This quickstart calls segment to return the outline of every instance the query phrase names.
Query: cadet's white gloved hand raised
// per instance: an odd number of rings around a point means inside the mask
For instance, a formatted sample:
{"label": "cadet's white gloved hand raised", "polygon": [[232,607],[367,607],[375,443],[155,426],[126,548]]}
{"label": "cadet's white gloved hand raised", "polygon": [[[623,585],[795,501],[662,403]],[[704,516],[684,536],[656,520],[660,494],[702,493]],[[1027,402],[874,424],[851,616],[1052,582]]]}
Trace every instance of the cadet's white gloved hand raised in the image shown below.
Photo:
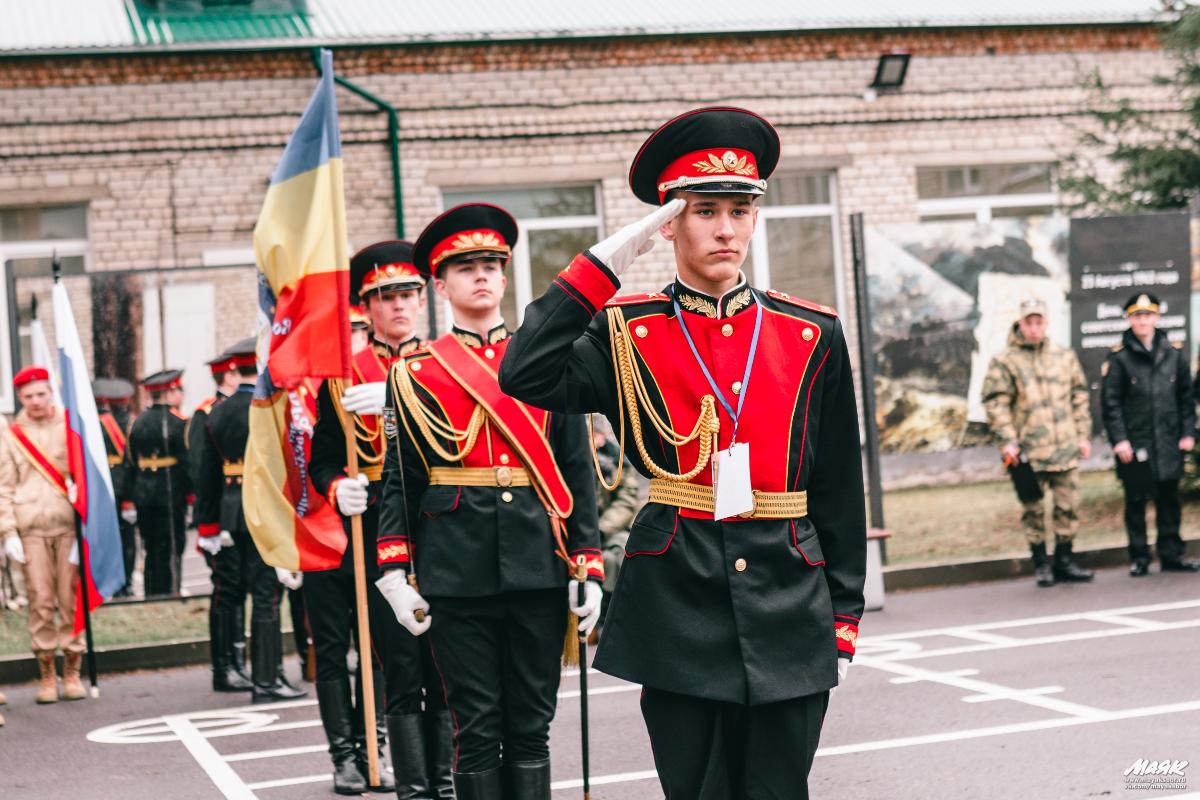
{"label": "cadet's white gloved hand raised", "polygon": [[598,622],[600,614],[602,595],[602,588],[596,581],[588,580],[584,582],[585,594],[583,603],[578,605],[578,581],[572,581],[568,586],[568,604],[570,612],[579,617],[578,631],[584,635],[589,635]]}
{"label": "cadet's white gloved hand raised", "polygon": [[368,504],[368,495],[367,486],[369,482],[365,475],[359,474],[357,480],[348,479],[340,479],[336,488],[336,501],[338,509],[343,516],[352,516],[364,513]]}
{"label": "cadet's white gloved hand raised", "polygon": [[637,221],[624,227],[589,249],[590,253],[619,278],[638,256],[645,254],[653,247],[652,237],[658,228],[681,213],[687,202],[680,198],[676,198]]}
{"label": "cadet's white gloved hand raised", "polygon": [[342,406],[345,410],[362,415],[379,415],[382,411],[384,405],[386,392],[386,381],[380,381],[355,385],[346,389],[342,397]]}
{"label": "cadet's white gloved hand raised", "polygon": [[282,568],[276,567],[275,572],[279,583],[292,590],[296,590],[300,589],[303,583],[303,577],[302,573],[290,571]]}
{"label": "cadet's white gloved hand raised", "polygon": [[[389,571],[379,578],[375,583],[395,614],[398,621],[403,627],[415,636],[419,636],[429,629],[432,619],[428,612],[430,607],[427,601],[408,583],[405,571],[401,569]],[[419,610],[425,613],[424,620],[418,621],[415,614]]]}
{"label": "cadet's white gloved hand raised", "polygon": [[4,544],[4,549],[8,559],[19,564],[26,564],[26,558],[21,541],[18,536],[14,535],[6,538]]}

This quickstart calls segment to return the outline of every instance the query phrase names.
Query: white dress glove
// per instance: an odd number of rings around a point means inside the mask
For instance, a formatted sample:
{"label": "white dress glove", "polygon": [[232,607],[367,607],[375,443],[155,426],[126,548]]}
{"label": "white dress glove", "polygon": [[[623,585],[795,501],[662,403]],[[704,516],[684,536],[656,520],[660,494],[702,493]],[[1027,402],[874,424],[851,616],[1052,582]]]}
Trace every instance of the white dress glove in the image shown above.
{"label": "white dress glove", "polygon": [[851,662],[850,659],[838,657],[837,662],[838,684],[830,689],[830,695],[832,696],[836,689],[845,683]]}
{"label": "white dress glove", "polygon": [[20,538],[16,535],[6,537],[4,544],[4,549],[8,559],[19,564],[26,564],[26,559],[23,547]]}
{"label": "white dress glove", "polygon": [[345,517],[363,514],[368,506],[368,494],[367,487],[369,480],[365,475],[359,474],[357,480],[345,479],[340,479],[336,489],[336,501],[339,512]]}
{"label": "white dress glove", "polygon": [[[405,571],[401,569],[389,571],[377,580],[375,584],[394,612],[399,623],[414,636],[419,636],[429,629],[432,619],[428,612],[430,607],[427,601],[408,583]],[[424,620],[418,621],[415,614],[419,610],[425,613]]]}
{"label": "white dress glove", "polygon": [[568,606],[570,611],[580,618],[578,629],[582,635],[590,635],[598,622],[600,614],[602,595],[602,588],[596,581],[588,580],[584,582],[585,592],[584,601],[582,605],[577,604],[578,598],[578,581],[572,581],[568,586]]}
{"label": "white dress glove", "polygon": [[278,581],[287,588],[292,590],[296,590],[300,589],[303,583],[303,574],[298,572],[293,572],[276,566],[275,571]]}
{"label": "white dress glove", "polygon": [[346,389],[342,397],[342,407],[346,410],[361,415],[379,415],[384,405],[386,390],[386,382],[381,381],[355,385]]}
{"label": "white dress glove", "polygon": [[222,548],[219,536],[205,536],[197,538],[197,546],[202,550],[210,555],[215,556],[219,553]]}
{"label": "white dress glove", "polygon": [[120,511],[121,518],[128,524],[133,525],[137,523],[137,513],[136,508],[132,507],[124,508]]}
{"label": "white dress glove", "polygon": [[79,551],[78,542],[77,540],[73,542],[71,550],[68,557],[68,563],[74,566],[78,566],[80,562],[79,557]]}
{"label": "white dress glove", "polygon": [[637,221],[624,227],[589,249],[590,253],[619,278],[638,256],[645,254],[653,247],[652,237],[658,228],[681,213],[687,202],[680,198],[676,198]]}

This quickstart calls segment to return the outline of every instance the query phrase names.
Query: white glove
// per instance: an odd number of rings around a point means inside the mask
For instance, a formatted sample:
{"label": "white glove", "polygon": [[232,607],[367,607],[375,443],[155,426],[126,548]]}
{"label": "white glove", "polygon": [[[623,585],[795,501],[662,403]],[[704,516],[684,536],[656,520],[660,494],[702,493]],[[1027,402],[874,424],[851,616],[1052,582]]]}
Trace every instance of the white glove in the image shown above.
{"label": "white glove", "polygon": [[67,482],[67,495],[69,502],[73,505],[76,503],[78,495],[77,485],[73,481],[69,480]]}
{"label": "white glove", "polygon": [[[389,571],[376,581],[376,585],[393,610],[399,623],[414,636],[419,636],[429,629],[432,619],[428,612],[430,607],[427,601],[407,581],[405,570],[398,569]],[[416,614],[418,610],[426,613],[422,621],[417,621]]]}
{"label": "white glove", "polygon": [[346,389],[342,397],[342,405],[345,410],[362,415],[381,415],[385,400],[386,388],[386,382],[380,381],[355,385]]}
{"label": "white glove", "polygon": [[210,555],[215,556],[219,553],[222,547],[220,536],[204,536],[198,538],[197,544],[199,548]]}
{"label": "white glove", "polygon": [[72,543],[72,548],[69,554],[68,559],[69,564],[76,566],[79,566],[79,551],[78,542],[77,540]]}
{"label": "white glove", "polygon": [[128,524],[133,525],[137,523],[137,512],[135,507],[130,507],[121,509],[120,514],[121,518]]}
{"label": "white glove", "polygon": [[303,583],[303,574],[299,572],[293,572],[276,566],[275,571],[278,581],[287,588],[292,590],[296,590],[300,589]]}
{"label": "white glove", "polygon": [[369,481],[365,475],[359,474],[357,480],[345,479],[340,479],[336,488],[336,502],[339,512],[346,517],[363,514],[367,508],[368,502],[367,486]]}
{"label": "white glove", "polygon": [[6,538],[4,544],[4,549],[8,559],[17,563],[22,564],[26,564],[26,559],[22,543],[17,535],[13,535]]}
{"label": "white glove", "polygon": [[680,214],[686,206],[686,201],[680,198],[676,198],[637,221],[620,229],[615,233],[590,248],[589,252],[617,276],[621,276],[637,257],[646,253],[653,247],[652,237],[659,227]]}
{"label": "white glove", "polygon": [[598,622],[600,614],[602,595],[602,588],[596,581],[588,580],[584,582],[585,596],[582,605],[577,604],[578,581],[572,581],[568,586],[568,607],[571,612],[579,617],[580,621],[578,628],[579,632],[585,636],[590,634]]}
{"label": "white glove", "polygon": [[226,530],[221,530],[217,538],[220,544],[221,548],[233,547],[235,544],[234,540],[230,531]]}
{"label": "white glove", "polygon": [[851,663],[850,659],[838,657],[837,660],[838,684],[830,689],[830,696],[834,693],[838,687],[845,683],[849,668]]}

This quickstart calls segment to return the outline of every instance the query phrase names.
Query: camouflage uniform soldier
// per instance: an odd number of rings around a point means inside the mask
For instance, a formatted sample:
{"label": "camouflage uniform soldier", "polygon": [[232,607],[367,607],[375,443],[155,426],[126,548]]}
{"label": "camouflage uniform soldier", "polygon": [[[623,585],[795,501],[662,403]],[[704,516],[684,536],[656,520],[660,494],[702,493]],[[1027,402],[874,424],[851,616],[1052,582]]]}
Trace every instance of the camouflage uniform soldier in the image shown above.
{"label": "camouflage uniform soldier", "polygon": [[1091,421],[1086,381],[1075,353],[1046,339],[1046,308],[1041,300],[1027,300],[1020,305],[1021,318],[1012,326],[1007,349],[991,361],[981,390],[990,425],[1006,459],[1015,460],[1021,452],[1027,457],[1041,485],[1053,492],[1055,548],[1052,565],[1047,556],[1045,540],[1045,512],[1041,500],[1024,503],[1022,520],[1031,549],[1038,586],[1050,586],[1056,581],[1080,582],[1093,580],[1093,572],[1078,567],[1072,560],[1072,543],[1078,524],[1076,508],[1079,500],[1077,461],[1090,455]]}

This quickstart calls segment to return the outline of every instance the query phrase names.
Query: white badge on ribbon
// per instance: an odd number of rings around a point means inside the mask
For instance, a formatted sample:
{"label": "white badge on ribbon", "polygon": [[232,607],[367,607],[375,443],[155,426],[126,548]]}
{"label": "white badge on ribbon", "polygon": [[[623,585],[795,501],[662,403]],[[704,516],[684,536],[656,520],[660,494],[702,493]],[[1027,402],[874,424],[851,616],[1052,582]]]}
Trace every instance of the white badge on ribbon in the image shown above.
{"label": "white badge on ribbon", "polygon": [[754,510],[754,500],[751,483],[749,448],[749,443],[735,443],[730,448],[718,450],[714,480],[715,513],[714,519],[721,520]]}

